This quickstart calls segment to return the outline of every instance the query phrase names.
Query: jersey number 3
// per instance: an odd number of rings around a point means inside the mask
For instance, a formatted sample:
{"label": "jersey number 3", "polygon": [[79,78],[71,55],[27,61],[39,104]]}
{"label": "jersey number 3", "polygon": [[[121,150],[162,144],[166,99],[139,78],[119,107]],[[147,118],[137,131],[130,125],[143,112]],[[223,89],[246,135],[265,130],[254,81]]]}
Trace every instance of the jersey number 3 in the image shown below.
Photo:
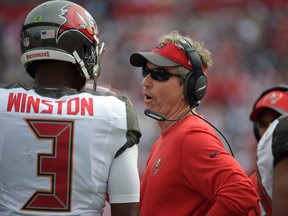
{"label": "jersey number 3", "polygon": [[29,119],[25,119],[26,122],[31,129],[37,139],[42,140],[51,140],[52,144],[51,152],[39,153],[37,155],[37,177],[43,177],[50,178],[50,190],[36,190],[23,206],[21,210],[26,211],[67,212],[71,210],[72,177],[73,147],[73,143],[74,121],[64,120],[57,120]]}

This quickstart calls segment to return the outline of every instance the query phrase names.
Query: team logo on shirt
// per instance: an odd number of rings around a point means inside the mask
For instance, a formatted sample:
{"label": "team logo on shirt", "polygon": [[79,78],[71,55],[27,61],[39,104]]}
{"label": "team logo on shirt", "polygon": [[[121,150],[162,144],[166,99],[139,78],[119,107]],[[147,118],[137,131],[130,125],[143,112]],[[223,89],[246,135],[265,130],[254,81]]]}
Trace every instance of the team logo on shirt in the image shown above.
{"label": "team logo on shirt", "polygon": [[157,159],[154,166],[154,175],[157,175],[159,171],[159,170],[161,167],[165,159],[165,157],[161,157]]}

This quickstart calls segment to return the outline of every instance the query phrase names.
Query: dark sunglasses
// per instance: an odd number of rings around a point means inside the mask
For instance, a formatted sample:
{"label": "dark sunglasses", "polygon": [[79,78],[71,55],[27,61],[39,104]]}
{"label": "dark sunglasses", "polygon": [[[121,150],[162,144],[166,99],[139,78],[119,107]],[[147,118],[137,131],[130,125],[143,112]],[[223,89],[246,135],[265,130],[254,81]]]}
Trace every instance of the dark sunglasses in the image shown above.
{"label": "dark sunglasses", "polygon": [[171,73],[165,69],[163,68],[155,68],[151,69],[145,66],[143,67],[142,68],[142,75],[144,79],[150,72],[152,79],[159,81],[164,81],[168,80],[171,76],[176,76],[182,78],[182,76],[178,74],[175,74]]}

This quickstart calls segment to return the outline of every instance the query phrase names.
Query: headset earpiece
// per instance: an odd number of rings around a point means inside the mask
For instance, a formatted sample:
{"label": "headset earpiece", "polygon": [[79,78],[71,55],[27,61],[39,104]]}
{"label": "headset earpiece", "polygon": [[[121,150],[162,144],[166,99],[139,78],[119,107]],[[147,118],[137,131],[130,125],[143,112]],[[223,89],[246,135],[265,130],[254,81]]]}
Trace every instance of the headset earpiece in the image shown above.
{"label": "headset earpiece", "polygon": [[183,48],[191,63],[192,69],[186,78],[184,84],[184,95],[190,106],[190,107],[194,107],[198,105],[199,105],[199,101],[203,98],[206,92],[207,88],[207,79],[202,70],[202,64],[199,56],[196,51],[191,45],[188,41],[183,38],[184,39],[180,42]]}

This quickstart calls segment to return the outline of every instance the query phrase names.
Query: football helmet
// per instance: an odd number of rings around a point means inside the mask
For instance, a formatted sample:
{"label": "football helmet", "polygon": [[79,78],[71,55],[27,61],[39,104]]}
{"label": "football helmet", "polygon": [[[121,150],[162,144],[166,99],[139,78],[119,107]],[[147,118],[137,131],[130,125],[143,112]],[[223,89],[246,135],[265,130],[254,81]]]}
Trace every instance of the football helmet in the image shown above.
{"label": "football helmet", "polygon": [[76,67],[82,77],[84,77],[86,80],[94,78],[95,83],[100,74],[100,63],[101,57],[106,48],[104,42],[100,45],[97,25],[93,17],[84,8],[73,2],[62,0],[53,0],[41,4],[33,9],[26,17],[22,25],[20,36],[21,52],[22,52],[21,61],[25,67],[30,76],[34,78],[35,67],[33,65],[33,61],[44,60],[57,60],[70,62],[76,65]]}

